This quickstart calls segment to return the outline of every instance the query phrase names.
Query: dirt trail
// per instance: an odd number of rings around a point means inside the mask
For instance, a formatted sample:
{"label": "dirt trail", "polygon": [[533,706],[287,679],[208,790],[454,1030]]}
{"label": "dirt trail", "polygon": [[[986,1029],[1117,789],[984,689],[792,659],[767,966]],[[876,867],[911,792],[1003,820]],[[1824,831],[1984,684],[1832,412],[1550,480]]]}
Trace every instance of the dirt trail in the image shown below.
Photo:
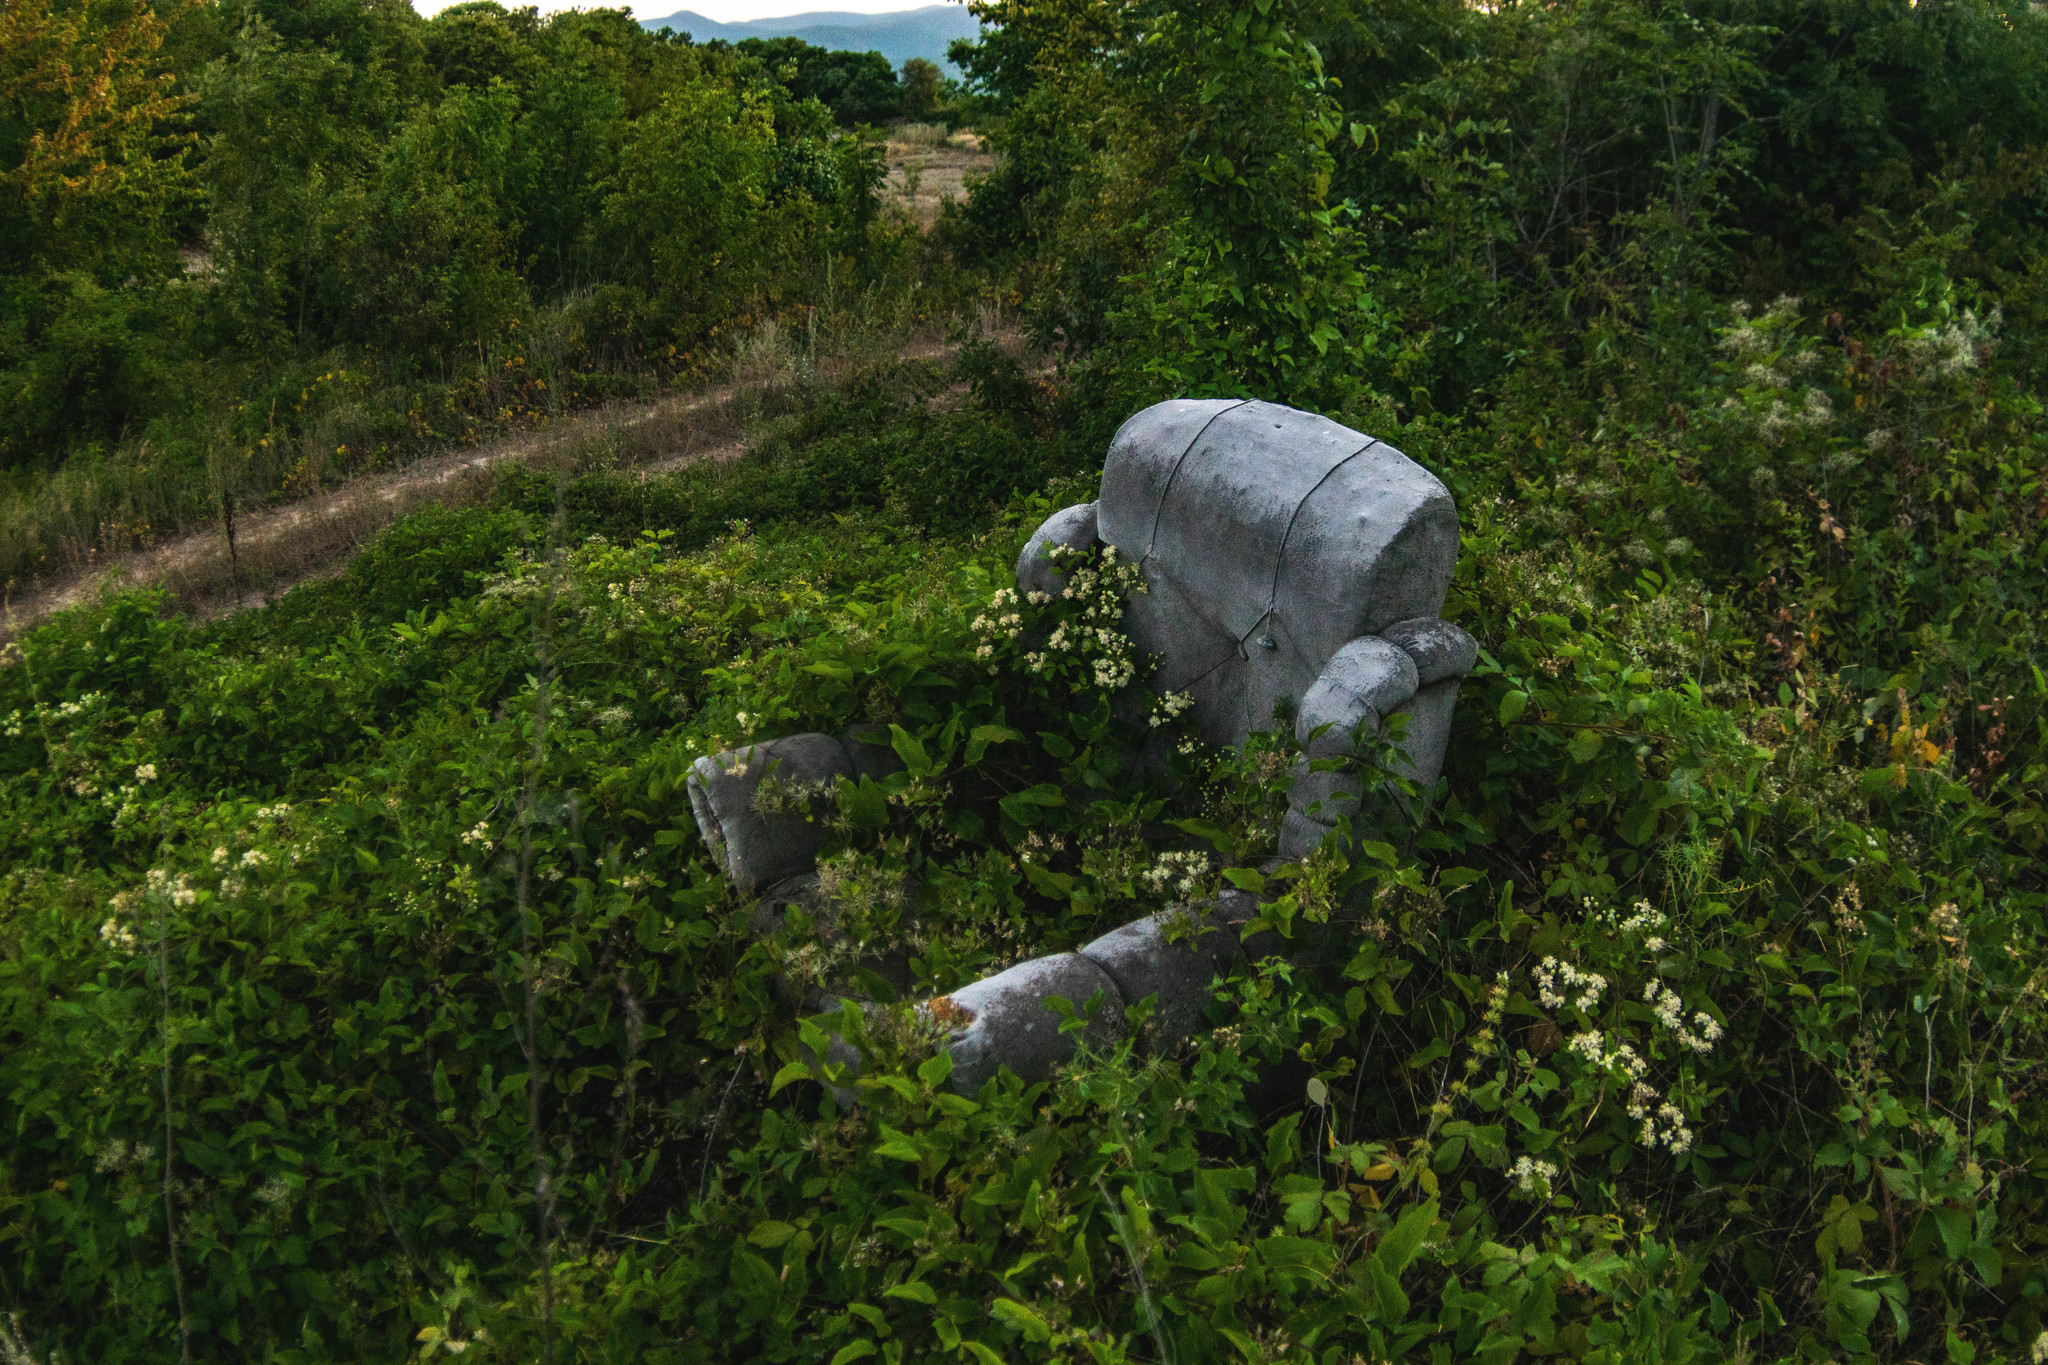
{"label": "dirt trail", "polygon": [[[151,547],[53,576],[0,606],[0,640],[16,638],[55,613],[88,602],[112,585],[167,587],[179,609],[201,618],[262,604],[298,583],[339,571],[368,538],[401,516],[430,503],[468,503],[487,497],[493,471],[509,463],[637,470],[645,478],[701,461],[734,459],[746,449],[740,410],[747,393],[734,383],[691,394],[667,396],[650,402],[618,403],[566,415],[540,430],[509,433],[478,445],[452,450],[237,518],[232,548],[222,525],[185,532]],[[901,360],[943,360],[955,347],[927,338],[899,350]]]}

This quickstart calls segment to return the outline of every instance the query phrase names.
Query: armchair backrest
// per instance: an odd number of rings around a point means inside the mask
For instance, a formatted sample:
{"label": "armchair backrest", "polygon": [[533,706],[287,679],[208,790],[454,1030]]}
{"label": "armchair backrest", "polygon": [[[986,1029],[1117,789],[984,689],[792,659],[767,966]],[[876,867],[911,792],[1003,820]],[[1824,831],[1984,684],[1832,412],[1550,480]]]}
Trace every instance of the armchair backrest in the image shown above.
{"label": "armchair backrest", "polygon": [[1141,565],[1149,591],[1130,599],[1124,625],[1137,647],[1163,660],[1154,685],[1162,691],[1189,692],[1204,739],[1232,746],[1273,725],[1276,702],[1298,703],[1333,655],[1348,642],[1405,620],[1441,613],[1460,543],[1456,507],[1442,483],[1392,446],[1319,416],[1260,401],[1173,400],[1141,410],[1121,427],[1107,456],[1095,520],[1099,538]]}

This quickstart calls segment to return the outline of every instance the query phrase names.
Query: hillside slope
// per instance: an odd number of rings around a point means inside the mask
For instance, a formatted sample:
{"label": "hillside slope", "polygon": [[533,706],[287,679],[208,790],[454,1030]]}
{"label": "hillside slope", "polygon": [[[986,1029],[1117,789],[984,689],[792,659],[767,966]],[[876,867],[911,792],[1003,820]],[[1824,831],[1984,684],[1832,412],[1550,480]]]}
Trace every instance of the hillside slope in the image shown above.
{"label": "hillside slope", "polygon": [[954,39],[979,37],[980,23],[960,5],[937,5],[901,12],[870,15],[844,12],[812,12],[776,18],[722,24],[687,10],[640,21],[651,32],[666,28],[689,35],[698,43],[721,39],[733,43],[749,38],[795,37],[819,47],[836,50],[879,51],[897,68],[910,57],[922,57],[939,63],[950,76],[961,74],[946,59],[947,48]]}

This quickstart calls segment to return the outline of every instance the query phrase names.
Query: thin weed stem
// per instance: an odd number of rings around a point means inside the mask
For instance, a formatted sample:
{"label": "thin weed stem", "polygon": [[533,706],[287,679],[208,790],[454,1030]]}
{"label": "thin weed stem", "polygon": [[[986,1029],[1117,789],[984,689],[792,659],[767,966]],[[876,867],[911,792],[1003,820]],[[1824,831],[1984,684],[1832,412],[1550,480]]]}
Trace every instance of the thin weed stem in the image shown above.
{"label": "thin weed stem", "polygon": [[1120,1211],[1099,1173],[1093,1181],[1104,1202],[1104,1209],[1122,1245],[1133,1274],[1145,1312],[1148,1330],[1165,1365],[1177,1365],[1177,1359],[1163,1330],[1156,1302],[1150,1289],[1128,1220]]}

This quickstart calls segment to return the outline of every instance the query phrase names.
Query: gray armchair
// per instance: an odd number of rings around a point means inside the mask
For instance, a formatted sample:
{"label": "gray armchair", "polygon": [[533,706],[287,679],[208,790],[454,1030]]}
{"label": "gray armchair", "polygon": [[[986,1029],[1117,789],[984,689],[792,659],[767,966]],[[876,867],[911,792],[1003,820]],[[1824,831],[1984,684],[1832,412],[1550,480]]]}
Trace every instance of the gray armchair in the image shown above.
{"label": "gray armchair", "polygon": [[[1240,746],[1255,732],[1291,721],[1302,752],[1281,837],[1283,860],[1313,853],[1342,817],[1360,811],[1364,779],[1353,771],[1313,772],[1313,760],[1350,754],[1356,734],[1377,734],[1393,715],[1408,716],[1396,750],[1408,778],[1425,791],[1438,780],[1460,682],[1476,660],[1475,642],[1439,617],[1459,548],[1456,508],[1442,483],[1391,446],[1313,414],[1257,401],[1176,400],[1141,410],[1121,427],[1107,456],[1098,501],[1058,511],[1033,534],[1016,567],[1020,591],[1059,593],[1065,578],[1053,546],[1081,550],[1106,545],[1140,566],[1146,590],[1127,601],[1125,627],[1139,653],[1157,660],[1154,690],[1186,694],[1202,737],[1219,745]],[[1257,898],[1232,891],[1192,912],[1201,936],[1172,934],[1165,914],[1134,921],[1074,951],[1026,961],[923,1006],[948,1032],[955,1088],[970,1095],[1003,1065],[1029,1080],[1043,1079],[1074,1052],[1046,997],[1106,1000],[1083,1036],[1101,1046],[1123,1035],[1125,1004],[1156,996],[1155,1043],[1186,1036],[1199,1026],[1210,983],[1246,954],[1236,929],[1258,916]],[[825,833],[802,793],[894,762],[885,745],[850,734],[793,736],[698,760],[687,787],[706,844],[741,890],[779,904],[811,869]]]}
{"label": "gray armchair", "polygon": [[1179,400],[1148,407],[1123,424],[1107,456],[1098,502],[1062,509],[1040,527],[1018,560],[1019,589],[1057,593],[1064,581],[1051,547],[1111,546],[1141,567],[1148,590],[1129,601],[1124,625],[1139,650],[1160,660],[1151,684],[1159,691],[1187,693],[1204,739],[1230,747],[1290,716],[1304,753],[1282,839],[1283,858],[1311,852],[1341,816],[1355,813],[1362,793],[1357,777],[1310,771],[1309,760],[1347,754],[1360,724],[1373,733],[1396,711],[1410,717],[1400,748],[1410,779],[1427,788],[1439,777],[1459,683],[1477,656],[1469,635],[1438,618],[1454,569],[1459,539],[1455,505],[1440,481],[1392,447],[1314,414],[1256,401]]}

